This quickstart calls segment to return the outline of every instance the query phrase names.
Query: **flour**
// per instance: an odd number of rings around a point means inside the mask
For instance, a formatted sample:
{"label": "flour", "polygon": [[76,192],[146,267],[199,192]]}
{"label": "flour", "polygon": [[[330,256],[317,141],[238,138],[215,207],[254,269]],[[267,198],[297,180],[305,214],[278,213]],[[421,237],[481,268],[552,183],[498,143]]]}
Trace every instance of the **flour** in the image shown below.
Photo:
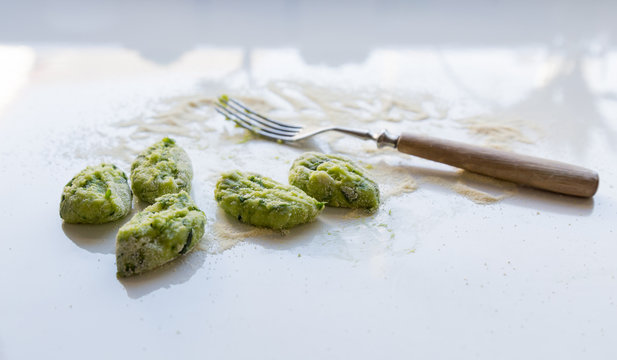
{"label": "flour", "polygon": [[531,132],[537,133],[538,129],[519,119],[513,119],[505,117],[498,118],[496,116],[482,115],[458,120],[468,131],[472,136],[484,139],[484,145],[495,148],[510,150],[514,144],[518,143],[533,144]]}
{"label": "flour", "polygon": [[205,241],[200,244],[200,249],[212,254],[221,253],[233,247],[248,238],[253,238],[263,236],[269,236],[282,233],[273,230],[254,227],[242,224],[232,225],[223,220],[215,222],[208,227],[205,239],[211,239],[211,241]]}
{"label": "flour", "polygon": [[428,176],[421,178],[422,182],[440,186],[447,188],[453,191],[471,201],[477,204],[484,205],[492,204],[515,195],[518,189],[516,184],[477,174],[462,170],[461,169],[448,178],[444,177]]}
{"label": "flour", "polygon": [[496,196],[488,193],[471,187],[460,182],[456,182],[451,188],[456,192],[461,195],[474,202],[475,203],[485,205],[494,203],[499,201],[505,198],[507,196],[503,195]]}
{"label": "flour", "polygon": [[[510,148],[520,143],[529,144],[533,142],[534,129],[523,121],[486,115],[453,119],[448,117],[450,110],[446,101],[427,94],[414,94],[376,89],[355,89],[324,87],[305,82],[279,81],[266,84],[257,90],[228,88],[220,83],[203,84],[200,93],[165,99],[155,103],[149,113],[111,125],[112,131],[101,131],[101,143],[92,150],[103,157],[114,157],[127,170],[138,152],[165,136],[172,136],[191,156],[197,179],[207,179],[202,186],[211,187],[220,172],[236,168],[256,169],[265,174],[278,174],[278,178],[285,179],[289,162],[303,152],[312,150],[345,154],[360,162],[368,168],[370,176],[379,184],[382,203],[415,191],[428,184],[438,185],[477,204],[492,204],[515,194],[517,187],[512,184],[462,171],[430,172],[411,165],[417,159],[390,149],[378,149],[374,142],[362,140],[337,133],[325,133],[309,141],[288,145],[280,145],[254,135],[215,112],[214,106],[219,95],[227,93],[258,112],[284,122],[300,124],[308,128],[327,126],[343,126],[369,129],[379,124],[396,133],[421,129],[425,132],[435,132],[441,129],[463,129],[467,134],[489,146],[501,148]],[[196,194],[195,201],[204,208],[209,219],[202,249],[211,253],[218,253],[231,248],[244,239],[274,235],[271,230],[253,228],[240,224],[236,227],[225,220],[209,221],[217,216],[210,211],[217,208],[210,190]],[[345,218],[351,221],[372,215],[350,211]]]}
{"label": "flour", "polygon": [[410,167],[389,165],[383,162],[379,162],[371,166],[370,173],[373,177],[380,187],[380,193],[382,200],[417,191],[418,185],[409,168]]}

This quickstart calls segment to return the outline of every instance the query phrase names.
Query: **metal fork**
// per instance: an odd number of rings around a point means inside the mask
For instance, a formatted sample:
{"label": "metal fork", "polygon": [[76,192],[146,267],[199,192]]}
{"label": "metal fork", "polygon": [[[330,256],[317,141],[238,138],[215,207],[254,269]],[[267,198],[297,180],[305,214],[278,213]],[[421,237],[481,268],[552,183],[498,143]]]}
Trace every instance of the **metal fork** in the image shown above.
{"label": "metal fork", "polygon": [[222,95],[218,100],[215,110],[222,115],[248,130],[274,140],[286,142],[295,142],[328,131],[335,131],[370,140],[376,141],[378,147],[392,147],[401,152],[446,164],[473,172],[541,189],[563,194],[582,197],[591,197],[597,192],[599,177],[595,171],[574,165],[510,152],[431,137],[405,133],[395,137],[385,130],[375,133],[369,131],[336,126],[326,127],[310,131],[299,125],[288,124],[273,120],[255,112],[232,98]]}
{"label": "metal fork", "polygon": [[224,95],[220,97],[216,107],[216,111],[237,124],[253,132],[272,139],[288,142],[298,141],[328,131],[337,131],[365,139],[369,139],[377,141],[378,148],[386,146],[395,147],[397,138],[390,135],[387,131],[377,134],[368,131],[336,126],[326,127],[313,131],[309,131],[302,126],[287,124],[277,121],[271,119],[261,115],[248,108],[236,100],[235,100]]}

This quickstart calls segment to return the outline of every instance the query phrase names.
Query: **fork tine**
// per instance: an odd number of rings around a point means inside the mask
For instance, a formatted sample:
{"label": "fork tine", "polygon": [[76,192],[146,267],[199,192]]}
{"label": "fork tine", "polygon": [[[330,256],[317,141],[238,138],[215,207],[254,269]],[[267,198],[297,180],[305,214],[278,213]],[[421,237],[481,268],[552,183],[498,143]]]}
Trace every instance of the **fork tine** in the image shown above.
{"label": "fork tine", "polygon": [[255,126],[248,122],[240,118],[234,113],[232,113],[223,108],[217,106],[216,111],[227,118],[233,121],[238,125],[250,131],[264,136],[270,138],[280,140],[287,140],[291,139],[290,137],[277,134],[274,134]]}
{"label": "fork tine", "polygon": [[227,104],[228,105],[224,107],[231,112],[235,113],[236,116],[241,117],[246,120],[253,123],[255,126],[264,127],[269,130],[275,133],[283,135],[293,135],[297,133],[300,129],[293,129],[285,128],[271,124],[253,116],[249,113],[245,112],[231,104]]}
{"label": "fork tine", "polygon": [[226,115],[228,117],[232,116],[241,121],[245,123],[253,129],[259,129],[267,132],[272,134],[287,137],[291,137],[295,135],[299,131],[286,130],[282,131],[278,129],[269,126],[257,121],[250,116],[234,108],[217,104],[217,108],[221,109]]}
{"label": "fork tine", "polygon": [[238,106],[248,113],[256,116],[272,124],[276,127],[280,127],[294,130],[298,131],[302,129],[302,126],[287,124],[270,119],[259,114],[248,108],[236,100],[232,98],[227,98],[227,103],[232,103]]}
{"label": "fork tine", "polygon": [[266,137],[286,141],[293,141],[293,134],[283,135],[275,133],[263,128],[256,126],[249,122],[237,116],[237,114],[228,110],[228,109],[218,103],[215,110],[220,114],[233,121],[240,126],[252,132],[257,133]]}

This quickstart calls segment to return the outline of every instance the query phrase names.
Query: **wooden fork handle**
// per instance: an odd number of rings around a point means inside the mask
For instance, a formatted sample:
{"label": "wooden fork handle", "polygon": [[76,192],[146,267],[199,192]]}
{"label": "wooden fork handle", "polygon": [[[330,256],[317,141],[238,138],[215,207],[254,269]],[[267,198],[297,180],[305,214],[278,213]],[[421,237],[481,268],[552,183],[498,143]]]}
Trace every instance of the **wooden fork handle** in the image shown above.
{"label": "wooden fork handle", "polygon": [[581,167],[560,162],[489,148],[471,145],[453,141],[404,133],[397,140],[397,147],[400,152],[443,163],[477,173],[541,189],[563,194],[584,197],[592,197],[597,191],[599,180],[597,172]]}

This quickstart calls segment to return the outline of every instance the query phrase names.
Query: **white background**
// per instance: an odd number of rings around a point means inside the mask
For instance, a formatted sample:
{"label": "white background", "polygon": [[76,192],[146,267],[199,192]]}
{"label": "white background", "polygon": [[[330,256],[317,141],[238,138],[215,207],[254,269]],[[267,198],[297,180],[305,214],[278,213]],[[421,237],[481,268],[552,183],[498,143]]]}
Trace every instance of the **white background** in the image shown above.
{"label": "white background", "polygon": [[[0,359],[79,358],[238,358],[277,359],[349,358],[610,359],[617,357],[617,276],[616,203],[617,53],[615,49],[615,3],[546,2],[529,4],[497,2],[292,2],[42,2],[2,2],[0,31],[0,115],[0,166],[2,197],[0,208]],[[519,144],[517,150],[587,166],[600,172],[601,185],[593,200],[577,199],[526,189],[496,204],[479,205],[447,188],[429,184],[388,201],[376,216],[354,222],[344,218],[344,213],[328,210],[316,223],[280,238],[249,238],[223,253],[194,252],[181,262],[142,277],[121,281],[115,278],[114,237],[117,224],[98,226],[65,226],[58,217],[59,193],[70,177],[90,161],[89,150],[107,135],[88,130],[149,112],[163,98],[194,93],[207,84],[254,89],[271,80],[312,80],[324,85],[355,80],[363,87],[396,88],[440,95],[455,112],[507,113],[538,125],[542,135],[531,144]],[[260,141],[189,151],[196,168],[193,195],[208,216],[210,229],[216,221],[227,221],[212,200],[209,172],[222,165],[224,152],[251,150],[247,167],[262,168],[283,182],[287,170],[259,157],[260,152],[292,159],[298,150]],[[410,177],[426,169],[453,170],[416,159],[408,159]],[[467,140],[449,117],[442,127],[443,134]],[[396,130],[435,130],[404,122],[390,125]],[[396,236],[395,241],[377,227],[383,221]],[[344,229],[330,240],[326,232]]]}

